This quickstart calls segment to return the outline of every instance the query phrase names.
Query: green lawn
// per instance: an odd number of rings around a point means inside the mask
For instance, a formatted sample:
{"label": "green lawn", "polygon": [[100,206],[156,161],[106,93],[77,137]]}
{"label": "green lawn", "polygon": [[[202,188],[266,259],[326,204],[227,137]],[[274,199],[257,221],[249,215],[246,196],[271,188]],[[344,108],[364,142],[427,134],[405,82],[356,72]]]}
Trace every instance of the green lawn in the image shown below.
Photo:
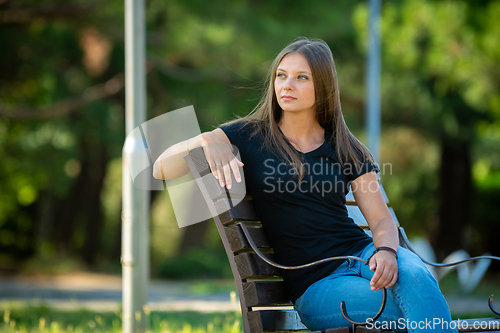
{"label": "green lawn", "polygon": [[[44,306],[27,306],[14,303],[0,305],[0,332],[17,333],[57,333],[76,332],[80,333],[95,332],[122,332],[122,326],[121,311],[112,312],[92,311],[83,309],[77,310],[66,310]],[[173,333],[242,333],[242,316],[238,312],[220,313],[182,312],[168,312],[150,311],[146,311],[146,320],[148,332]],[[499,275],[487,276],[470,296],[483,297],[485,304],[478,313],[458,314],[452,314],[454,319],[497,317],[487,309],[487,297],[492,293],[497,296],[496,307],[500,309],[500,287],[497,283]],[[197,294],[206,294],[214,290],[223,291],[234,291],[234,281],[198,282],[190,284],[189,290]],[[441,287],[445,294],[460,294],[456,274],[452,274],[441,280]]]}
{"label": "green lawn", "polygon": [[[121,312],[100,312],[85,310],[68,311],[50,308],[45,306],[14,306],[0,309],[3,319],[0,324],[0,332],[19,333],[30,332],[57,333],[76,332],[80,333],[93,332],[122,332]],[[208,332],[241,333],[241,315],[237,313],[210,313],[188,312],[166,312],[146,311],[147,332],[176,333],[203,333]]]}
{"label": "green lawn", "polygon": [[[117,332],[122,332],[121,319],[121,312],[101,312],[85,310],[64,310],[52,308],[45,306],[12,306],[7,308],[0,308],[3,318],[0,318],[0,333],[58,333]],[[228,313],[173,312],[146,311],[147,332],[170,333],[242,333],[241,314],[232,312]],[[493,313],[479,314],[461,316],[460,319],[494,317]]]}

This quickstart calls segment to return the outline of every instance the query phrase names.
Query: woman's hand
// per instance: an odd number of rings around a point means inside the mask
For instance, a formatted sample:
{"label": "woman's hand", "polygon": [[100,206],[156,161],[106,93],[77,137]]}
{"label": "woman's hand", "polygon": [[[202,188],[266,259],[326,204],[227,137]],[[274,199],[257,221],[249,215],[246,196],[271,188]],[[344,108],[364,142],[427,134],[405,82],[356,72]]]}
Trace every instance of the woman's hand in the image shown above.
{"label": "woman's hand", "polygon": [[231,169],[237,182],[241,182],[241,175],[238,167],[242,167],[244,164],[236,158],[232,151],[231,146],[218,135],[213,132],[207,132],[202,134],[203,140],[203,145],[204,151],[212,173],[215,177],[215,178],[219,180],[220,186],[226,186],[229,190],[232,186]]}
{"label": "woman's hand", "polygon": [[380,251],[373,255],[369,263],[370,270],[376,270],[370,282],[371,290],[379,290],[382,288],[387,288],[391,287],[396,283],[398,276],[398,267],[397,260],[393,253],[386,251]]}

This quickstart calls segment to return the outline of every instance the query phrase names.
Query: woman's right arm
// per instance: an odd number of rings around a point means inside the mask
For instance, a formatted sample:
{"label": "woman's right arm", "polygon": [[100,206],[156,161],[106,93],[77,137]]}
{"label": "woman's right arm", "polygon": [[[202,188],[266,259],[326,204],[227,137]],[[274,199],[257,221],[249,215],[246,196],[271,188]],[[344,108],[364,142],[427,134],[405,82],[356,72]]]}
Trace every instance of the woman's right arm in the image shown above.
{"label": "woman's right arm", "polygon": [[153,168],[153,177],[157,179],[172,179],[187,175],[190,171],[183,157],[188,153],[188,148],[191,150],[197,147],[203,147],[206,156],[212,172],[219,181],[220,185],[231,188],[231,177],[230,172],[233,171],[236,180],[240,183],[241,179],[239,168],[244,164],[234,156],[231,143],[224,132],[219,128],[210,132],[206,132],[194,137],[176,144],[172,146],[162,153],[155,162]]}

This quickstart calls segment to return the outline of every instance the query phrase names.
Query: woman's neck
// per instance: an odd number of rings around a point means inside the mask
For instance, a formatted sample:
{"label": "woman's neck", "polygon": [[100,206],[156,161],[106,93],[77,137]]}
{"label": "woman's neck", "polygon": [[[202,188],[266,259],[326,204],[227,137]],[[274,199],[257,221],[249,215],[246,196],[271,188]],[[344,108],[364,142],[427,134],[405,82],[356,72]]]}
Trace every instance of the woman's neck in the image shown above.
{"label": "woman's neck", "polygon": [[289,139],[300,143],[323,142],[324,140],[324,130],[313,115],[299,112],[298,113],[284,112],[282,117],[278,125],[285,136]]}

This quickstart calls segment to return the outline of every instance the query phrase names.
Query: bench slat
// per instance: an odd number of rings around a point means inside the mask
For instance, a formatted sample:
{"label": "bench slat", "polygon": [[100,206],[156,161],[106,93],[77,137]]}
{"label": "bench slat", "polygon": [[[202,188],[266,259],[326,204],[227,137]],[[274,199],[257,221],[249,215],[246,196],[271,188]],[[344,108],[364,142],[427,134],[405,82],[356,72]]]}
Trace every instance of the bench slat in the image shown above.
{"label": "bench slat", "polygon": [[221,187],[219,183],[212,174],[207,174],[201,178],[210,198],[214,201],[223,198],[227,198],[226,192],[224,187]]}
{"label": "bench slat", "polygon": [[236,205],[232,209],[228,199],[226,198],[214,202],[215,207],[221,221],[226,226],[236,221],[260,221],[260,220],[256,212],[252,200],[243,200]]}
{"label": "bench slat", "polygon": [[[224,198],[228,198],[225,187],[221,187],[219,182],[212,174],[208,174],[202,177],[202,181],[211,199],[214,201]],[[233,200],[240,199],[247,197],[246,192],[245,182],[243,173],[241,174],[242,180],[241,182],[237,182],[234,177],[234,174],[231,173],[232,181],[232,185],[231,189],[227,190],[229,193],[229,195]]]}
{"label": "bench slat", "polygon": [[235,220],[246,221],[260,221],[260,220],[259,216],[258,216],[254,206],[253,201],[249,200],[243,200],[231,209],[232,218]]}
{"label": "bench slat", "polygon": [[261,310],[259,311],[252,311],[248,313],[248,316],[250,324],[250,333],[275,332],[304,331],[309,331],[303,323],[302,323],[298,314],[295,310]]}
{"label": "bench slat", "polygon": [[[254,253],[242,253],[235,256],[235,260],[239,274],[241,279],[264,279],[277,278],[281,276],[279,269],[270,265],[266,263],[261,259]],[[265,254],[269,259],[275,262],[274,254]]]}
{"label": "bench slat", "polygon": [[292,304],[286,293],[284,283],[283,281],[252,281],[243,283],[243,291],[247,307],[265,306],[290,306]]}
{"label": "bench slat", "polygon": [[[251,248],[240,226],[238,225],[230,225],[232,226],[226,227],[225,232],[233,253],[246,252],[251,251]],[[269,252],[272,248],[265,233],[265,232],[261,226],[246,226],[251,238],[259,249],[266,250]]]}

